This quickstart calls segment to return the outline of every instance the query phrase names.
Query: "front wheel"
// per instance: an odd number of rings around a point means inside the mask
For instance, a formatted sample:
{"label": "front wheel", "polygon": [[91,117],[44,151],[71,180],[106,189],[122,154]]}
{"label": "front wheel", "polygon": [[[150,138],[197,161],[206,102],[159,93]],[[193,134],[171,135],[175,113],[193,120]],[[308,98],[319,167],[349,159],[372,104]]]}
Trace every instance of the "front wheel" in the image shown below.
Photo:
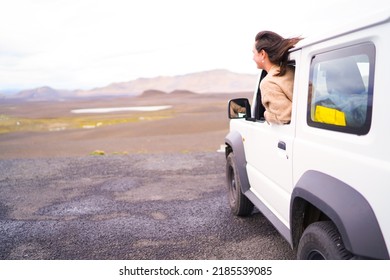
{"label": "front wheel", "polygon": [[302,260],[344,260],[353,258],[353,256],[345,247],[341,237],[336,227],[333,222],[329,221],[322,221],[311,224],[307,227],[304,232],[299,243],[297,253],[297,259]]}
{"label": "front wheel", "polygon": [[254,206],[252,202],[242,193],[241,189],[241,185],[238,171],[233,153],[230,153],[227,158],[226,167],[226,174],[228,189],[228,193],[229,203],[232,213],[237,216],[246,216],[252,213]]}

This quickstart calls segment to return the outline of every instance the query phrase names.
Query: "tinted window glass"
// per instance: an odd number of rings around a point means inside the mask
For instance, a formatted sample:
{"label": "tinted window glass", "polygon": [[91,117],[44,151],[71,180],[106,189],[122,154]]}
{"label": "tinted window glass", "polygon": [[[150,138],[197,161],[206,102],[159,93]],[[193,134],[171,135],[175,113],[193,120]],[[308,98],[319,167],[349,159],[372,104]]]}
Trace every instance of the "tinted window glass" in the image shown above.
{"label": "tinted window glass", "polygon": [[366,43],[325,53],[319,54],[312,59],[310,75],[308,111],[308,125],[316,127],[361,135],[367,134],[370,128],[371,120],[375,51],[374,45],[370,43]]}

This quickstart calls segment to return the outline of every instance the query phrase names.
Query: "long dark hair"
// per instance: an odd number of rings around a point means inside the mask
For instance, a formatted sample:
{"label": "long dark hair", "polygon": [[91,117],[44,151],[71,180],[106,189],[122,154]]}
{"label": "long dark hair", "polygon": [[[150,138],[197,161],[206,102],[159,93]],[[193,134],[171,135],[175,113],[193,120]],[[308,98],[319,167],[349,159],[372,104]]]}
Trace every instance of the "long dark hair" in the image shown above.
{"label": "long dark hair", "polygon": [[299,37],[289,38],[286,39],[274,32],[270,31],[261,31],[256,35],[255,40],[255,47],[258,53],[263,49],[268,55],[269,59],[272,63],[280,66],[280,71],[276,76],[283,76],[286,72],[289,53],[288,51],[296,45],[299,41],[304,39]]}

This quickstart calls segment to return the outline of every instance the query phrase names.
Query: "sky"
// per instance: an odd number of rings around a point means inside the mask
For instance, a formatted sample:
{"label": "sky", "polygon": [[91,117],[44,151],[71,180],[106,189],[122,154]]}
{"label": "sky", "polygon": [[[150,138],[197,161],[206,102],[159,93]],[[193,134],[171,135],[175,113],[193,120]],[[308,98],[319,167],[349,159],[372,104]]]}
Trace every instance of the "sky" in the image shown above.
{"label": "sky", "polygon": [[252,49],[255,35],[261,30],[272,30],[285,37],[292,37],[296,36],[309,37],[345,23],[352,21],[356,18],[389,5],[387,0],[328,0],[324,1],[302,0],[280,0],[274,1],[252,0],[0,0],[0,92],[49,86],[58,89],[89,89],[105,86],[114,82],[124,82],[143,77],[172,76],[216,69],[226,69],[234,72],[256,74],[258,71],[252,59]]}

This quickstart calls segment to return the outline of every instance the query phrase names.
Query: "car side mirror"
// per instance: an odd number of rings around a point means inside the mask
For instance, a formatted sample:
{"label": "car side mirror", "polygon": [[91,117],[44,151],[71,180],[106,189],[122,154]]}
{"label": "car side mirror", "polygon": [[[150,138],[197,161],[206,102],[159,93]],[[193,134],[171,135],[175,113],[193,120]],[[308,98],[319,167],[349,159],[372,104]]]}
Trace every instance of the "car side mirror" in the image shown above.
{"label": "car side mirror", "polygon": [[251,118],[251,109],[249,101],[247,98],[236,98],[238,99],[233,99],[229,101],[228,106],[228,113],[229,119],[242,119],[242,118],[246,119]]}

